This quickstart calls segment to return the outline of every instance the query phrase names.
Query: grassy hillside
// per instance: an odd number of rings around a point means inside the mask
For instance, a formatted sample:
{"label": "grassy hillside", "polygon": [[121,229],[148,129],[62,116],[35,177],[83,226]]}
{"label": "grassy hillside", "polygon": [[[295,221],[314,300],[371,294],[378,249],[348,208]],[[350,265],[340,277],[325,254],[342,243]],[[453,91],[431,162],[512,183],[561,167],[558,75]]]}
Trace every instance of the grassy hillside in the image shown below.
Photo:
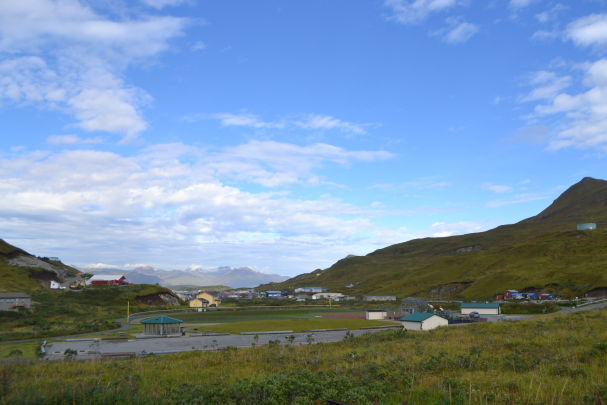
{"label": "grassy hillside", "polygon": [[[494,295],[497,290],[531,287],[542,288],[554,283],[564,284],[556,289],[563,295],[574,295],[581,291],[582,286],[607,287],[607,279],[604,274],[602,247],[607,247],[607,238],[591,237],[592,232],[583,234],[588,237],[577,239],[573,237],[577,223],[594,222],[602,229],[607,225],[607,181],[586,178],[566,191],[545,210],[536,216],[511,225],[501,226],[486,232],[440,238],[417,239],[380,249],[367,255],[342,259],[326,270],[319,270],[298,276],[282,283],[274,283],[260,288],[279,289],[312,286],[330,287],[331,291],[362,295],[367,294],[404,296],[424,293],[444,296],[485,297]],[[583,254],[584,245],[594,252],[588,255]],[[355,288],[345,288],[346,283],[355,283]],[[603,231],[594,231],[598,236]]]}
{"label": "grassy hillside", "polygon": [[[269,345],[261,347],[206,352],[194,350],[172,355],[153,355],[121,361],[81,361],[5,362],[8,385],[5,403],[96,404],[288,404],[297,405],[321,403],[327,398],[346,403],[370,405],[379,397],[379,404],[595,404],[607,403],[607,311],[601,310],[578,314],[543,316],[520,322],[481,323],[464,327],[442,328],[428,332],[383,332],[333,343],[306,345]],[[12,358],[7,353],[2,360]]]}

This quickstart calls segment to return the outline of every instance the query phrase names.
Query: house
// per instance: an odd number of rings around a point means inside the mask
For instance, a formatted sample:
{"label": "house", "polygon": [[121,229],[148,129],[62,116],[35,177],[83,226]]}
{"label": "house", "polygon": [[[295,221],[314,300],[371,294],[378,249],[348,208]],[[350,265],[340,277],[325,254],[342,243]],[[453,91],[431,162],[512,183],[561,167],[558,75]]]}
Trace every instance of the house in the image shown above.
{"label": "house", "polygon": [[24,308],[29,309],[31,306],[31,296],[23,293],[15,292],[17,293],[0,293],[0,311],[15,311],[19,308]]}
{"label": "house", "polygon": [[506,290],[504,294],[504,299],[514,299],[516,295],[518,295],[519,294],[517,290]]}
{"label": "house", "polygon": [[404,330],[411,330],[422,331],[431,330],[441,326],[448,326],[448,321],[447,319],[433,313],[412,313],[400,319]]}
{"label": "house", "polygon": [[342,293],[325,293],[327,292],[323,293],[314,294],[311,299],[337,299],[344,296],[343,295]]}
{"label": "house", "polygon": [[540,298],[539,297],[538,294],[534,293],[528,293],[527,296],[528,299],[536,300]]}
{"label": "house", "polygon": [[194,298],[188,302],[191,308],[207,308],[209,305],[209,301],[199,298]]}
{"label": "house", "polygon": [[304,292],[309,293],[319,293],[323,291],[322,287],[304,287]]}
{"label": "house", "polygon": [[87,281],[91,285],[122,285],[127,283],[125,276],[117,275],[94,275]]}
{"label": "house", "polygon": [[364,296],[363,299],[363,301],[395,301],[397,297],[393,296]]}
{"label": "house", "polygon": [[501,309],[499,303],[462,303],[460,308],[463,315],[467,315],[473,312],[477,312],[481,315],[497,315],[501,314]]}
{"label": "house", "polygon": [[[208,302],[207,306],[212,307],[218,307],[221,302],[221,300],[218,293],[212,292],[201,292],[196,295],[195,299],[199,299]],[[192,301],[190,301],[190,307],[196,307],[196,305],[192,305]]]}
{"label": "house", "polygon": [[366,319],[369,320],[381,320],[386,319],[387,315],[387,311],[385,310],[376,310],[370,309],[372,310],[366,310]]}
{"label": "house", "polygon": [[540,294],[539,299],[542,300],[553,300],[554,298],[555,297],[551,294]]}

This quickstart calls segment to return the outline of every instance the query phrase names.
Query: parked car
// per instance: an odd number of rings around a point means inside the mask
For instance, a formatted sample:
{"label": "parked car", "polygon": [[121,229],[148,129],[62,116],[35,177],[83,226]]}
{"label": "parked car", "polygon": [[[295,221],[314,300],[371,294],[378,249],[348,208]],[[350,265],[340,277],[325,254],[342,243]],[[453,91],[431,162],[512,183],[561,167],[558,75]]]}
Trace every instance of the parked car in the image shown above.
{"label": "parked car", "polygon": [[480,318],[480,314],[478,312],[474,311],[473,311],[469,313],[469,317],[472,318]]}

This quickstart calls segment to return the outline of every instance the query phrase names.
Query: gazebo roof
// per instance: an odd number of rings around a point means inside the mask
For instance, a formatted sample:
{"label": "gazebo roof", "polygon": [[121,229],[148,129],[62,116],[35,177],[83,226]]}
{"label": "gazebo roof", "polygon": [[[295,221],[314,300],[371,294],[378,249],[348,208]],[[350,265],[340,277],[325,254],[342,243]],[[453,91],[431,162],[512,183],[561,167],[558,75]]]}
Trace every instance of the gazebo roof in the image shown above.
{"label": "gazebo roof", "polygon": [[184,321],[173,318],[165,316],[161,316],[149,319],[148,319],[141,322],[143,324],[167,324],[184,323],[182,322]]}

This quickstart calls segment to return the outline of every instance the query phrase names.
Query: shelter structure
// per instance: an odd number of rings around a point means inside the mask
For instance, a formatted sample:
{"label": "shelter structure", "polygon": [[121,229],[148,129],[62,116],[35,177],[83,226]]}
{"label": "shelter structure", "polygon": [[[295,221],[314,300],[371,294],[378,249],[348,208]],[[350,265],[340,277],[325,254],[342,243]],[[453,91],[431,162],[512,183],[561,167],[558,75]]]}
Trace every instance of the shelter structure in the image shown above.
{"label": "shelter structure", "polygon": [[461,313],[464,315],[470,314],[472,312],[477,312],[481,315],[497,315],[501,314],[501,309],[499,303],[462,303],[460,307],[461,309]]}
{"label": "shelter structure", "polygon": [[180,334],[180,325],[184,321],[173,318],[165,316],[160,316],[154,318],[148,319],[141,322],[144,326],[143,333],[145,335],[165,335]]}
{"label": "shelter structure", "polygon": [[400,319],[404,329],[409,330],[413,330],[422,331],[431,330],[441,326],[448,326],[449,322],[446,318],[440,316],[433,313],[412,313]]}

